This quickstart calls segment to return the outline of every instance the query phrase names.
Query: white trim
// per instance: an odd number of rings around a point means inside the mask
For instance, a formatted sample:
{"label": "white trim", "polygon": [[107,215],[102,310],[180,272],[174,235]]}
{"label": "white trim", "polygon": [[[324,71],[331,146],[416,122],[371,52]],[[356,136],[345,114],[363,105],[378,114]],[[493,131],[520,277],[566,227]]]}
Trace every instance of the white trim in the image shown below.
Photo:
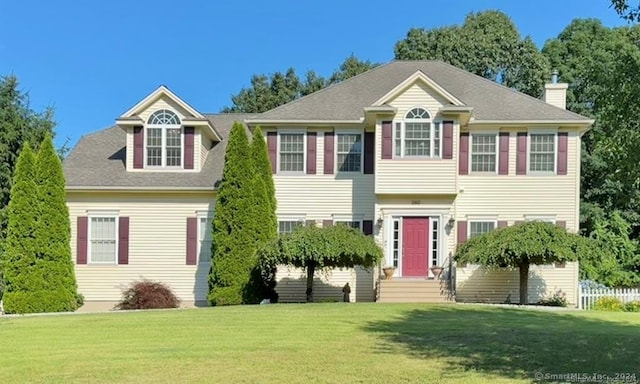
{"label": "white trim", "polygon": [[468,238],[471,238],[471,223],[493,223],[494,226],[493,229],[494,230],[498,228],[498,221],[495,217],[489,218],[485,216],[486,217],[477,217],[472,219],[468,219],[467,222],[467,230]]}
{"label": "white trim", "polygon": [[469,126],[482,125],[498,125],[502,127],[522,126],[526,127],[531,125],[546,126],[551,126],[555,127],[559,125],[566,126],[589,127],[596,121],[591,119],[577,120],[512,120],[475,120],[472,118],[468,124]]}
{"label": "white trim", "polygon": [[372,106],[381,106],[393,98],[418,81],[423,81],[428,86],[433,89],[448,101],[457,106],[464,106],[464,103],[455,97],[421,71],[418,70],[394,88],[372,104]]}
{"label": "white trim", "polygon": [[[281,175],[285,176],[290,175],[305,175],[307,171],[307,130],[300,128],[283,131],[277,129],[277,149],[276,153],[277,161],[276,175]],[[281,171],[280,167],[281,159],[281,134],[290,135],[302,135],[303,147],[303,171]],[[317,140],[316,143],[317,146]]]}
{"label": "white trim", "polygon": [[[334,165],[334,174],[346,173],[349,174],[364,174],[364,131],[354,128],[336,128],[334,131]],[[338,136],[343,135],[356,135],[356,134],[360,136],[360,167],[359,171],[340,171],[340,165],[338,162],[338,148],[339,140]]]}
{"label": "white trim", "polygon": [[[209,230],[211,236],[212,236],[211,231],[212,227],[213,213],[212,211],[197,211],[196,214],[197,226],[196,231],[197,229],[197,245],[196,254],[197,260],[196,264],[200,264],[203,260],[201,258],[202,246],[202,242],[206,240],[200,239],[201,225],[202,225],[201,221],[204,219],[207,220],[206,226]],[[213,243],[213,238],[211,238],[211,243]]]}
{"label": "white trim", "polygon": [[119,216],[119,210],[114,210],[110,209],[100,210],[89,209],[85,211],[87,216],[102,217],[115,217]]}
{"label": "white trim", "polygon": [[[527,156],[526,160],[527,168],[527,175],[542,176],[548,176],[557,175],[557,171],[558,143],[558,133],[557,129],[551,130],[530,129],[527,133]],[[531,156],[532,136],[540,136],[543,135],[554,135],[554,146],[553,161],[554,167],[553,171],[535,171],[531,170]]]}
{"label": "white trim", "polygon": [[360,118],[356,120],[333,120],[329,119],[325,120],[309,119],[311,120],[299,119],[244,119],[245,124],[250,125],[257,125],[261,124],[266,125],[278,124],[279,127],[285,125],[289,125],[289,124],[297,126],[303,125],[310,126],[316,126],[314,125],[332,127],[332,126],[345,124],[350,125],[356,125],[364,127],[363,123],[365,119],[364,118]]}
{"label": "white trim", "polygon": [[[119,237],[119,214],[113,214],[113,210],[111,214],[105,214],[109,211],[91,211],[90,214],[88,210],[87,219],[88,222],[87,227],[87,265],[118,265]],[[92,218],[114,218],[114,227],[115,225],[114,233],[115,237],[114,256],[114,262],[96,262],[92,261],[92,256],[91,247],[92,243],[91,236]]]}
{"label": "white trim", "polygon": [[[396,119],[392,121],[392,159],[401,160],[429,160],[433,159],[438,160],[443,159],[443,139],[444,121],[440,118],[434,118],[432,112],[427,108],[423,106],[411,106],[407,111],[402,119]],[[429,142],[429,156],[417,156],[405,155],[406,143],[406,124],[408,123],[429,124],[429,131],[430,135]],[[406,117],[409,112],[417,108],[425,110],[429,114],[430,118],[428,119],[409,119]],[[397,127],[398,123],[400,126],[400,155],[397,155],[397,147],[396,143]],[[439,124],[438,147],[438,154],[436,157],[435,152],[436,147],[435,144],[435,124]]]}
{"label": "white trim", "polygon": [[165,86],[161,85],[156,89],[135,105],[120,116],[121,119],[126,117],[130,117],[138,113],[158,98],[162,96],[166,96],[195,117],[198,118],[204,118],[204,116],[172,92]]}
{"label": "white trim", "polygon": [[[479,131],[469,132],[469,147],[468,151],[469,155],[469,167],[468,172],[469,174],[484,175],[489,175],[498,174],[499,164],[499,130],[477,130]],[[495,149],[494,154],[495,158],[493,171],[473,171],[473,136],[494,136],[495,142]]]}

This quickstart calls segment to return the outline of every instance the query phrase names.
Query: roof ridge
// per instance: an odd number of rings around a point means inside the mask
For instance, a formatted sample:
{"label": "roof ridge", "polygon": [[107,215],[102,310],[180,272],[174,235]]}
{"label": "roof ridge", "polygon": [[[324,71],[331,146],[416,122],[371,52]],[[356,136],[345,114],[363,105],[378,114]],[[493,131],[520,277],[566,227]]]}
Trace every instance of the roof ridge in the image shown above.
{"label": "roof ridge", "polygon": [[476,74],[450,64],[443,61],[437,60],[436,62],[440,63],[466,75],[470,75],[478,78],[485,82],[489,83],[493,86],[502,89],[504,89],[514,94],[528,98],[542,104],[543,105],[554,108],[573,115],[580,118],[584,120],[588,120],[589,118],[574,112],[567,109],[564,109],[548,103],[540,99],[498,83],[497,82]]}
{"label": "roof ridge", "polygon": [[373,72],[388,66],[395,62],[393,59],[392,61],[379,65],[364,72],[358,74],[340,82],[332,84],[319,90],[306,95],[281,105],[274,108],[258,114],[258,116],[278,110],[284,107],[298,102],[307,98],[311,96],[320,94],[330,89],[334,88],[347,82],[351,81],[360,77],[363,75]]}

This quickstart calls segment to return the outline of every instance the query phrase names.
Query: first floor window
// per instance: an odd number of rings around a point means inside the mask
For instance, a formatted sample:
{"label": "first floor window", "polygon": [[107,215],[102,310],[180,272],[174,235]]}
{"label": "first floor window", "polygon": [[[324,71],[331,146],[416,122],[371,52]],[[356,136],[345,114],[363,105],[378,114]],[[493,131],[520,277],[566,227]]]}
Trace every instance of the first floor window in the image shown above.
{"label": "first floor window", "polygon": [[278,221],[278,233],[282,234],[283,233],[289,233],[293,232],[296,228],[303,225],[303,221],[301,220],[285,220],[283,221]]}
{"label": "first floor window", "polygon": [[361,221],[335,221],[336,225],[345,225],[355,229],[361,230]]}
{"label": "first floor window", "polygon": [[496,138],[496,134],[471,134],[471,172],[496,172],[496,155],[497,151]]}
{"label": "first floor window", "polygon": [[117,255],[116,240],[117,242],[116,217],[91,217],[90,222],[89,240],[90,244],[90,263],[110,263],[115,264]]}
{"label": "first floor window", "polygon": [[556,134],[530,134],[529,170],[533,172],[555,172],[555,160],[556,156],[555,147],[555,142]]}
{"label": "first floor window", "polygon": [[280,141],[279,151],[280,161],[280,171],[285,172],[304,172],[305,169],[304,164],[304,134],[300,133],[282,133],[279,135]]}
{"label": "first floor window", "polygon": [[471,237],[489,232],[495,229],[496,223],[493,221],[469,221],[469,237]]}
{"label": "first floor window", "polygon": [[207,261],[211,259],[212,234],[211,225],[211,219],[207,217],[199,217],[198,227],[199,251],[199,262]]}
{"label": "first floor window", "polygon": [[358,133],[354,134],[337,134],[337,156],[338,170],[341,172],[361,172],[362,148],[362,135]]}

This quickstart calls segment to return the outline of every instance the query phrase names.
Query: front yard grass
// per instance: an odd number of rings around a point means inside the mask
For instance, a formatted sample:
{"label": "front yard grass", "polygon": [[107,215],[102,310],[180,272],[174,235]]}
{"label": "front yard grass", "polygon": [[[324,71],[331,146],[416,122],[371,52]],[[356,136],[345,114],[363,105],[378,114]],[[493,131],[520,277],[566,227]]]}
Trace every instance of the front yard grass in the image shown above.
{"label": "front yard grass", "polygon": [[43,382],[52,383],[296,383],[441,383],[532,382],[536,371],[545,374],[584,373],[616,374],[628,373],[640,378],[640,318],[639,314],[566,311],[544,311],[464,305],[354,304],[324,304],[249,306],[143,312],[0,318],[0,375],[3,383]]}

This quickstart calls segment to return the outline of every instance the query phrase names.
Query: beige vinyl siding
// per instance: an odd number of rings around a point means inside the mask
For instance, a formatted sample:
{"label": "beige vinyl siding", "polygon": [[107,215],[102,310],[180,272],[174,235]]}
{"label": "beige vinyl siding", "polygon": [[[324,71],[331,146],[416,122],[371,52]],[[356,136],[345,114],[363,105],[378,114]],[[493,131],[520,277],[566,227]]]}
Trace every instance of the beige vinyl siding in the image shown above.
{"label": "beige vinyl siding", "polygon": [[[457,168],[457,160],[458,124],[454,124],[453,145],[453,159],[449,160],[435,159],[393,159],[381,160],[382,145],[381,121],[387,119],[379,119],[376,128],[376,172],[375,193],[380,194],[451,194],[456,193],[455,187]],[[435,91],[420,81],[411,86],[403,93],[393,100],[389,104],[397,109],[393,127],[395,133],[395,122],[403,119],[407,112],[415,107],[423,107],[427,109],[433,119],[440,121],[443,117],[437,114],[441,106],[450,104]]]}
{"label": "beige vinyl siding", "polygon": [[[509,298],[510,303],[519,303],[519,273],[517,269],[489,269],[474,265],[470,265],[464,268],[456,268],[456,300],[460,302],[472,302],[503,303]],[[564,268],[559,268],[553,265],[531,266],[529,274],[528,291],[529,302],[534,303],[539,301],[543,298],[552,296],[560,291],[564,293],[569,304],[573,306],[577,304],[578,262],[567,263]]]}
{"label": "beige vinyl siding", "polygon": [[186,265],[186,217],[196,217],[197,212],[213,212],[215,195],[211,193],[188,194],[98,193],[78,193],[68,192],[67,197],[71,223],[71,246],[74,263],[76,259],[77,216],[87,216],[87,211],[118,211],[119,216],[129,217],[130,222],[129,243],[129,265],[75,265],[79,291],[87,301],[120,301],[122,291],[133,281],[145,278],[168,283],[180,299],[186,302],[205,301],[208,290],[207,279],[211,261],[206,260],[196,265]]}
{"label": "beige vinyl siding", "polygon": [[204,166],[207,156],[211,147],[212,141],[202,133],[202,129],[201,128],[197,130],[198,134],[197,135],[200,140],[200,145],[195,148],[199,148],[199,152],[195,150],[196,156],[199,160],[200,170]]}
{"label": "beige vinyl siding", "polygon": [[[343,301],[343,295],[342,290],[345,284],[349,283],[351,289],[350,298],[350,302],[369,302],[374,300],[374,286],[373,273],[360,267],[354,268],[334,269],[327,272],[320,271],[316,271],[313,285],[314,301],[317,302],[333,299],[339,301]],[[280,266],[276,277],[278,282],[276,289],[279,296],[279,303],[306,302],[306,273],[301,269],[284,266]]]}

